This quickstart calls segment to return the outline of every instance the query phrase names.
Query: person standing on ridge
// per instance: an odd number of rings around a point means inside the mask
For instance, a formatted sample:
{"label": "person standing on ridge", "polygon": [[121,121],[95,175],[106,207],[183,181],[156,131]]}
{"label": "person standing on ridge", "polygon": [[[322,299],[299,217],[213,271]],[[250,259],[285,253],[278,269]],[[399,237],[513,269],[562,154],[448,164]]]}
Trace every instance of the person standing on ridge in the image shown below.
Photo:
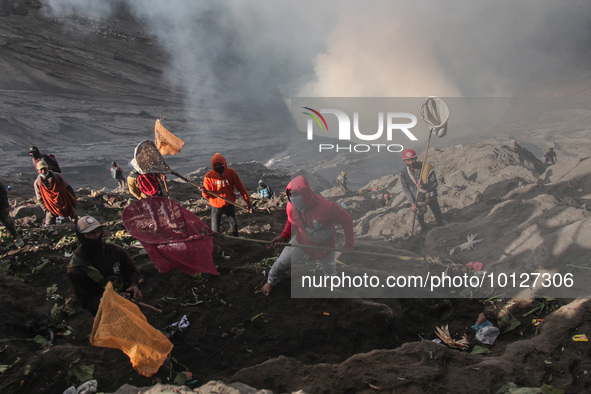
{"label": "person standing on ridge", "polygon": [[[249,213],[253,213],[253,207],[249,195],[247,191],[235,170],[228,168],[225,158],[220,153],[216,153],[211,160],[212,169],[205,175],[201,189],[203,197],[209,200],[211,208],[211,227],[214,232],[219,232],[220,222],[222,214],[226,214],[230,226],[230,230],[233,236],[238,236],[238,227],[235,216],[235,207],[227,201],[234,203],[236,200],[235,188],[239,193],[247,204]],[[213,195],[207,192],[216,193],[219,197]]]}
{"label": "person standing on ridge", "polygon": [[555,164],[557,162],[557,158],[556,154],[553,149],[554,148],[549,148],[549,149],[544,155],[545,162],[547,165],[550,161],[551,164]]}
{"label": "person standing on ridge", "polygon": [[429,206],[435,217],[438,226],[444,224],[441,211],[437,197],[437,191],[438,181],[433,166],[428,163],[424,163],[418,162],[416,152],[412,149],[407,149],[402,152],[402,157],[406,167],[400,172],[400,177],[402,188],[408,201],[411,205],[412,211],[416,213],[419,225],[414,230],[417,235],[422,233],[425,227],[424,216],[426,212],[426,206]]}
{"label": "person standing on ridge", "polygon": [[110,171],[111,176],[118,182],[118,186],[123,188],[127,185],[124,178],[122,169],[113,161],[111,164]]}
{"label": "person standing on ridge", "polygon": [[351,192],[350,191],[347,186],[347,175],[345,171],[341,171],[340,175],[336,178],[336,182],[337,186],[339,186],[343,194],[343,195],[347,195]]}

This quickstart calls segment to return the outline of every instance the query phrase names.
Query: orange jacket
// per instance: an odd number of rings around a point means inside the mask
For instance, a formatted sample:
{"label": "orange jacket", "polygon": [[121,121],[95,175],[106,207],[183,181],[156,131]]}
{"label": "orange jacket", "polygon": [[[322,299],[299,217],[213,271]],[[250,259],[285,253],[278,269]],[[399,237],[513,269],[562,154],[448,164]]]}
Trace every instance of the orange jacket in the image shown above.
{"label": "orange jacket", "polygon": [[[208,199],[211,206],[219,208],[229,204],[222,199],[207,193],[208,190],[230,201],[234,202],[236,201],[236,197],[234,189],[237,189],[240,194],[248,205],[248,207],[252,205],[249,195],[239,177],[237,173],[232,169],[227,167],[226,160],[220,153],[216,153],[211,160],[212,169],[204,176],[203,185],[206,190],[202,193],[203,197]],[[214,164],[217,163],[221,163],[225,168],[224,172],[220,174],[213,170]]]}

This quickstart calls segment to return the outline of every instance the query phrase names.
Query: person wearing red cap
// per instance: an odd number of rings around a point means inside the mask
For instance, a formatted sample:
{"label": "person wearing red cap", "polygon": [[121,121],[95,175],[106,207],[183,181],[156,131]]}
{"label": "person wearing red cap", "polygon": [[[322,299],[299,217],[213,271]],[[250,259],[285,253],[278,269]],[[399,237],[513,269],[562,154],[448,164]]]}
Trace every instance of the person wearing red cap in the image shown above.
{"label": "person wearing red cap", "polygon": [[425,227],[424,216],[427,204],[431,209],[439,226],[444,224],[441,210],[437,198],[437,191],[438,181],[433,166],[428,163],[418,162],[416,152],[412,149],[407,149],[402,152],[402,157],[406,167],[401,171],[400,175],[401,185],[407,199],[411,205],[412,211],[416,213],[419,226],[415,228],[415,233],[420,234]]}

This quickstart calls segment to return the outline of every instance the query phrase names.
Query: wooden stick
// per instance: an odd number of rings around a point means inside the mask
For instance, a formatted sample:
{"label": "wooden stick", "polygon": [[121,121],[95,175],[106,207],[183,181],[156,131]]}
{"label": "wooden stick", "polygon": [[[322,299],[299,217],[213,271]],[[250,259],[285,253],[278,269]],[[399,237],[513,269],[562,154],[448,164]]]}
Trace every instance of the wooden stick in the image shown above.
{"label": "wooden stick", "polygon": [[163,312],[163,311],[155,307],[148,304],[146,304],[142,302],[137,302],[138,305],[146,308],[156,312],[160,314],[164,313]]}
{"label": "wooden stick", "polygon": [[206,189],[204,189],[205,192],[210,194],[227,202],[230,204],[235,206],[243,210],[248,211],[249,211],[249,209],[241,205],[231,201],[213,192]]}
{"label": "wooden stick", "polygon": [[[381,257],[394,258],[402,260],[411,260],[422,261],[425,259],[422,257],[406,256],[389,254],[370,252],[363,251],[357,250],[350,250],[345,253],[347,253]],[[328,251],[343,252],[342,249],[312,245],[304,245],[300,244],[296,245],[293,245],[289,243],[280,243],[281,246],[292,247],[298,247],[306,249],[323,250]],[[222,237],[227,238],[270,245],[273,242],[269,241],[258,240],[249,238],[238,237],[224,234]]]}
{"label": "wooden stick", "polygon": [[[432,134],[432,129],[430,129],[428,141],[427,146],[422,164],[419,179],[419,183],[422,182],[422,178],[423,172],[428,154],[428,151]],[[415,222],[417,214],[418,213],[414,212],[413,217],[413,219],[411,231],[411,238],[414,234]],[[415,205],[417,201],[419,193],[419,188],[417,184],[417,191],[415,199]]]}
{"label": "wooden stick", "polygon": [[167,196],[170,200],[170,197],[171,199],[168,187],[166,180],[166,178],[165,178],[161,181],[163,181],[167,195]]}
{"label": "wooden stick", "polygon": [[[213,192],[206,189],[204,189],[206,193],[208,193],[229,203],[237,207],[246,211],[249,211],[249,209],[244,207],[221,196]],[[193,185],[200,189],[203,187],[201,186],[196,184],[185,177],[171,170],[171,173],[176,176]]]}
{"label": "wooden stick", "polygon": [[176,176],[182,179],[188,183],[189,183],[199,188],[201,187],[201,186],[191,181],[187,178],[181,175],[176,172],[171,170],[171,173]]}

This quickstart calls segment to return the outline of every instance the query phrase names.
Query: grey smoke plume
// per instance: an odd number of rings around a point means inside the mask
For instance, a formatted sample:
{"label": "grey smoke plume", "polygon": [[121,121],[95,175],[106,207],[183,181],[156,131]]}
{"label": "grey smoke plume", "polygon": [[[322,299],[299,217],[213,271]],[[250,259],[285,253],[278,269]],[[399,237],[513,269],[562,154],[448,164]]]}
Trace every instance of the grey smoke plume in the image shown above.
{"label": "grey smoke plume", "polygon": [[411,2],[386,0],[367,2],[339,1],[265,1],[232,0],[209,2],[186,0],[141,0],[97,1],[48,0],[54,16],[76,13],[95,18],[108,16],[116,5],[125,4],[137,18],[145,22],[145,29],[156,36],[172,59],[167,74],[177,86],[182,86],[195,97],[212,96],[221,101],[232,97],[255,97],[266,94],[270,86],[277,87],[286,99],[292,96],[354,97],[361,96],[417,97],[430,95],[449,96],[510,96],[518,94],[551,94],[544,87],[544,82],[554,80],[568,73],[584,73],[589,69],[588,43],[591,9],[586,1],[526,0],[507,2],[456,0],[441,2],[422,0]]}

